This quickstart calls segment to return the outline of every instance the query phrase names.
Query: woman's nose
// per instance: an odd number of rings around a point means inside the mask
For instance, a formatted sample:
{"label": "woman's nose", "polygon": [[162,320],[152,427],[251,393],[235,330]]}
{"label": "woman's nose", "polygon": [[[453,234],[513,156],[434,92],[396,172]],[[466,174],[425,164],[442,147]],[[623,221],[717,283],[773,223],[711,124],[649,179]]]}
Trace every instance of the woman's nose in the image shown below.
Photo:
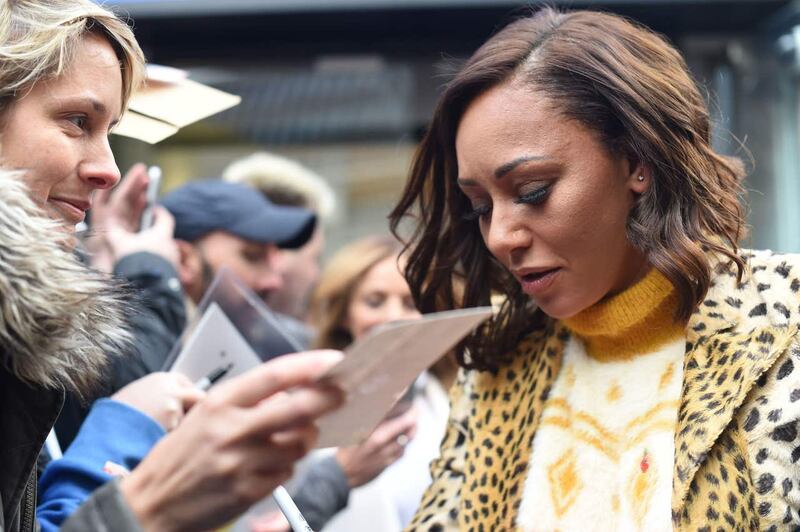
{"label": "woman's nose", "polygon": [[121,180],[121,175],[116,163],[107,138],[103,136],[103,140],[99,141],[97,145],[93,147],[92,152],[81,165],[79,168],[79,172],[81,179],[91,185],[92,189],[106,189],[114,187]]}

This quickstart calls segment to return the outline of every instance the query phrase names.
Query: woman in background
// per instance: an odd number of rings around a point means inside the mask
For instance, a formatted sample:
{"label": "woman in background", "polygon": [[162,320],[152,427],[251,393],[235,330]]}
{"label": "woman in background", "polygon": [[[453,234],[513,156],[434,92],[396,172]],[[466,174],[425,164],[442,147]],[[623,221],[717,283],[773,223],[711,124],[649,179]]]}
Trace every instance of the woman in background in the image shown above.
{"label": "woman in background", "polygon": [[[359,479],[358,483],[349,482],[348,488],[335,511],[320,512],[319,496],[311,489],[298,489],[293,496],[313,528],[330,531],[370,530],[375,532],[400,530],[409,523],[430,480],[429,463],[438,453],[449,410],[446,391],[455,376],[455,363],[448,358],[442,360],[418,379],[409,393],[363,445],[338,449],[328,460],[336,462],[342,470],[359,472],[348,475]],[[395,321],[419,319],[408,285],[399,270],[401,245],[392,237],[368,237],[350,244],[339,251],[326,266],[311,299],[311,320],[318,332],[314,347],[344,349],[378,326]],[[281,515],[273,515],[253,527],[260,532],[288,530]],[[312,465],[300,485],[326,483]],[[402,432],[384,430],[385,425],[400,427],[399,421],[407,428]],[[363,458],[371,454],[361,447],[365,445],[377,450],[368,461]]]}
{"label": "woman in background", "polygon": [[[328,264],[312,297],[311,320],[319,332],[315,347],[340,349],[361,338],[375,327],[395,321],[420,318],[409,289],[401,273],[400,243],[389,237],[370,237],[352,243],[337,253]],[[437,456],[449,412],[446,391],[455,374],[455,364],[448,359],[444,359],[421,376],[413,387],[410,402],[417,414],[417,428],[414,436],[405,447],[403,455],[372,482],[352,494],[349,507],[330,524],[329,530],[399,530],[409,523],[430,480],[429,462]],[[339,449],[340,459],[346,459],[346,449]]]}

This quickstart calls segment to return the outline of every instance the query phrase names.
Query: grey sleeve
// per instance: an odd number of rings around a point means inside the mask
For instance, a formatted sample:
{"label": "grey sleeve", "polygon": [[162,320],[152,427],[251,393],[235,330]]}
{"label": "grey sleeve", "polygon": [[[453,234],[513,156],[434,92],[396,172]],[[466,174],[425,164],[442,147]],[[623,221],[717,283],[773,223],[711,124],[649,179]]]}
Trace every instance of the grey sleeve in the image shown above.
{"label": "grey sleeve", "polygon": [[94,492],[70,517],[59,530],[63,532],[143,532],[141,526],[119,490],[117,479],[106,484]]}
{"label": "grey sleeve", "polygon": [[315,530],[322,529],[327,522],[347,506],[350,491],[345,474],[333,455],[311,465],[298,480],[293,490],[292,497],[303,515],[311,527]]}

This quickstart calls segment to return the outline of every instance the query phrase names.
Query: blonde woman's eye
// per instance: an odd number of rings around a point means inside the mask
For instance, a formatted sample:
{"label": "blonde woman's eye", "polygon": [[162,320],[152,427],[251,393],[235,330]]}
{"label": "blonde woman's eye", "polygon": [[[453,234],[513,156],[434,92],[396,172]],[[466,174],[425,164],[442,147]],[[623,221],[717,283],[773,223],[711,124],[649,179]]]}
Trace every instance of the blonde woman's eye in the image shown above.
{"label": "blonde woman's eye", "polygon": [[67,121],[73,124],[80,129],[86,129],[88,121],[87,117],[84,115],[75,115],[67,117]]}
{"label": "blonde woman's eye", "polygon": [[363,300],[366,305],[372,308],[377,308],[383,305],[385,301],[385,296],[378,294],[373,294],[365,297]]}

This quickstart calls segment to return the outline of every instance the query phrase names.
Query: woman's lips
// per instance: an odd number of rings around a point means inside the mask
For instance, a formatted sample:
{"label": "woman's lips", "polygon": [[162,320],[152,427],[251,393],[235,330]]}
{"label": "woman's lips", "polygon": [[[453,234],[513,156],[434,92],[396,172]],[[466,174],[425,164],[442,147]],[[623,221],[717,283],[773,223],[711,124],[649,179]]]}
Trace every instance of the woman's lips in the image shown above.
{"label": "woman's lips", "polygon": [[560,267],[547,270],[543,270],[539,272],[526,274],[517,276],[523,290],[526,294],[535,297],[540,295],[550,288],[557,279],[561,271]]}
{"label": "woman's lips", "polygon": [[61,216],[63,220],[73,225],[77,224],[85,220],[86,210],[69,201],[60,199],[50,198],[48,202]]}

